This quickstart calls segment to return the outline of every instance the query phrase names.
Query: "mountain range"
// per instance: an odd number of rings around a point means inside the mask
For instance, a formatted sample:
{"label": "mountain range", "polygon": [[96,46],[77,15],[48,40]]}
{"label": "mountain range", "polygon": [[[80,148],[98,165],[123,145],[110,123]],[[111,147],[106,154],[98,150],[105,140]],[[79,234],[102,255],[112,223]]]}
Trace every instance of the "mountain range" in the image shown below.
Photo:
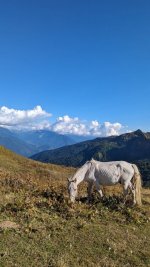
{"label": "mountain range", "polygon": [[0,127],[0,145],[1,145],[13,151],[18,154],[28,157],[29,157],[34,154],[45,150],[55,149],[61,147],[73,144],[87,139],[86,137],[82,137],[73,135],[64,135],[48,130],[40,130],[24,131],[20,131],[14,130],[12,131],[2,127]]}
{"label": "mountain range", "polygon": [[0,145],[4,146],[4,147],[13,151],[18,154],[24,155],[25,156],[29,156],[33,154],[33,153],[37,153],[38,151],[34,145],[30,144],[19,138],[19,137],[16,133],[12,132],[6,128],[0,127]]}
{"label": "mountain range", "polygon": [[53,150],[48,150],[37,154],[32,156],[31,158],[42,162],[58,164],[68,166],[78,167],[84,164],[88,160],[92,158],[101,161],[105,161],[124,160],[136,163],[139,167],[146,185],[150,184],[150,133],[145,133],[139,130],[133,132],[120,135],[121,136],[113,136],[102,138],[97,138],[93,140],[90,140],[67,146]]}

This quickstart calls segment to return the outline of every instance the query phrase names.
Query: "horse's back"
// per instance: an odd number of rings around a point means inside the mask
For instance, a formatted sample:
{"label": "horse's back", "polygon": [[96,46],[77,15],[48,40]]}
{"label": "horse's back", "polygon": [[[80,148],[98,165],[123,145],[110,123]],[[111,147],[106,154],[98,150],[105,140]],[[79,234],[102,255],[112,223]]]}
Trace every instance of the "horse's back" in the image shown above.
{"label": "horse's back", "polygon": [[[95,171],[95,175],[101,184],[106,185],[110,185],[115,184],[119,182],[125,180],[123,181],[129,180],[131,179],[134,173],[134,170],[131,164],[125,161],[119,161],[101,162],[95,161],[95,167],[96,167]],[[94,161],[93,162],[94,164]]]}
{"label": "horse's back", "polygon": [[94,163],[102,167],[104,166],[108,167],[106,166],[114,165],[122,167],[122,168],[130,171],[133,170],[132,164],[126,161],[110,161],[104,162],[93,160],[93,163],[96,162]]}
{"label": "horse's back", "polygon": [[98,182],[103,185],[112,185],[118,183],[120,178],[120,168],[119,168],[113,163],[111,164],[102,164],[98,165],[95,169],[95,176]]}

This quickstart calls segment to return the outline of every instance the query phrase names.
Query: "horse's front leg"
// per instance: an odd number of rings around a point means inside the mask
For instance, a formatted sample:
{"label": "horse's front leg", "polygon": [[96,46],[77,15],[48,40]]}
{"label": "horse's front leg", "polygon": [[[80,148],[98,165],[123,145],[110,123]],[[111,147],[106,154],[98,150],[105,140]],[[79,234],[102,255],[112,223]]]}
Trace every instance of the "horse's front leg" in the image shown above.
{"label": "horse's front leg", "polygon": [[93,187],[93,181],[89,181],[91,182],[88,182],[87,192],[88,196],[87,201],[89,204],[91,200],[92,191]]}

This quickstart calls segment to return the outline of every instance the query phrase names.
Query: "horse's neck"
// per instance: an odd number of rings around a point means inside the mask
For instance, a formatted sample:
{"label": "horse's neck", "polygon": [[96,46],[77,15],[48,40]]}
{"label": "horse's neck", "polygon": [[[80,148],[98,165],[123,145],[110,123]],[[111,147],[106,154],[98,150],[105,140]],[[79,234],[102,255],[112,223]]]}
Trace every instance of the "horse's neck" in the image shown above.
{"label": "horse's neck", "polygon": [[77,185],[81,183],[83,180],[84,182],[84,180],[86,176],[86,174],[89,169],[90,165],[88,164],[86,164],[83,166],[77,171],[76,176],[77,181],[76,182]]}

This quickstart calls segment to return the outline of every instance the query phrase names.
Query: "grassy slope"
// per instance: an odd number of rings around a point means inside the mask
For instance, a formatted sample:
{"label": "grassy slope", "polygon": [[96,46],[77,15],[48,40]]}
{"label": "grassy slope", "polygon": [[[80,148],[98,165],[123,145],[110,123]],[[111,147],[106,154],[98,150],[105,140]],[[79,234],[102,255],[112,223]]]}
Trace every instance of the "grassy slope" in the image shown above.
{"label": "grassy slope", "polygon": [[[5,267],[17,266],[19,267],[38,266],[46,267],[95,266],[111,267],[126,266],[150,266],[150,240],[149,236],[150,230],[150,190],[144,188],[142,192],[143,204],[142,208],[133,208],[129,205],[124,207],[121,202],[118,194],[120,189],[115,187],[111,189],[105,188],[107,197],[101,202],[99,202],[95,193],[92,205],[84,204],[84,198],[73,206],[68,203],[66,185],[67,177],[73,173],[74,169],[59,166],[44,164],[32,161],[16,155],[0,147],[0,187],[1,191],[0,200],[0,266]],[[5,221],[17,222],[18,228],[10,229],[2,228],[1,223]],[[85,194],[85,185],[81,185],[79,194]],[[117,197],[112,197],[114,192]]]}

